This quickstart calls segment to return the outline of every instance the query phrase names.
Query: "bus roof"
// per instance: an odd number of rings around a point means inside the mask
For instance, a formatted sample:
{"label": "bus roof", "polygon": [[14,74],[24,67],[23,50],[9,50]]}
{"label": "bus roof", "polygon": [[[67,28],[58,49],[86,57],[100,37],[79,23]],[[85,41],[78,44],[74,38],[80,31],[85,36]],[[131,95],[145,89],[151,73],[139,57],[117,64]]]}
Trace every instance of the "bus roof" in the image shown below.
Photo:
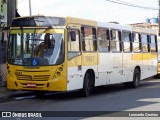
{"label": "bus roof", "polygon": [[144,33],[157,35],[158,33],[158,31],[154,29],[143,28],[137,27],[132,27],[132,31],[135,32]]}
{"label": "bus roof", "polygon": [[131,31],[132,29],[132,27],[128,25],[123,25],[112,23],[110,23],[98,22],[98,26],[101,27],[106,27],[110,29],[117,29]]}
{"label": "bus roof", "polygon": [[66,17],[66,22],[68,23],[77,24],[88,25],[93,26],[97,26],[97,22],[93,20],[81,19],[82,18],[69,17],[70,16]]}
{"label": "bus roof", "polygon": [[113,23],[101,22],[96,21],[92,20],[85,19],[72,17],[55,17],[39,15],[34,15],[36,16],[32,16],[18,17],[13,19],[11,27],[33,27],[35,26],[40,27],[38,26],[43,27],[62,26],[65,26],[69,24],[78,24],[92,26],[98,27],[102,27],[112,29],[122,30],[129,31],[144,33],[153,34],[157,34],[157,32],[156,30],[143,28],[137,27],[133,27],[129,25],[122,25]]}

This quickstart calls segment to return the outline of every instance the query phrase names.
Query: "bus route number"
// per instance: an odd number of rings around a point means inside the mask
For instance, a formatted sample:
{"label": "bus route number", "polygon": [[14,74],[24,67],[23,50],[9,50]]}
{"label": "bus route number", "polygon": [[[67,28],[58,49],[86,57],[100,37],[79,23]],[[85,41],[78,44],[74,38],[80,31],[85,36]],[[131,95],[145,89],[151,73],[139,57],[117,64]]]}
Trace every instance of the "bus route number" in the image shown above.
{"label": "bus route number", "polygon": [[85,56],[85,61],[88,62],[94,62],[94,56]]}
{"label": "bus route number", "polygon": [[22,72],[17,71],[16,73],[15,71],[15,75],[22,75]]}

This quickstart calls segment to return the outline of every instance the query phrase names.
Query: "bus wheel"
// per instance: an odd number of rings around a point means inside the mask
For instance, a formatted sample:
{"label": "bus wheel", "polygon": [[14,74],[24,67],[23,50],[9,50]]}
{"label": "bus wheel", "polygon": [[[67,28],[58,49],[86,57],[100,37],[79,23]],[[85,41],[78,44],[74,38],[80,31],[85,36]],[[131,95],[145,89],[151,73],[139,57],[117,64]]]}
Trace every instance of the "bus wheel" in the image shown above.
{"label": "bus wheel", "polygon": [[156,79],[160,79],[160,74],[159,73],[153,77]]}
{"label": "bus wheel", "polygon": [[84,80],[82,92],[82,94],[84,97],[88,97],[90,95],[91,87],[91,78],[92,78],[88,72],[85,74]]}
{"label": "bus wheel", "polygon": [[140,71],[137,69],[134,70],[133,78],[132,87],[135,88],[139,86],[140,82]]}
{"label": "bus wheel", "polygon": [[139,69],[135,69],[133,75],[133,81],[132,82],[128,82],[124,83],[124,87],[129,88],[137,88],[139,86],[140,82],[140,73]]}

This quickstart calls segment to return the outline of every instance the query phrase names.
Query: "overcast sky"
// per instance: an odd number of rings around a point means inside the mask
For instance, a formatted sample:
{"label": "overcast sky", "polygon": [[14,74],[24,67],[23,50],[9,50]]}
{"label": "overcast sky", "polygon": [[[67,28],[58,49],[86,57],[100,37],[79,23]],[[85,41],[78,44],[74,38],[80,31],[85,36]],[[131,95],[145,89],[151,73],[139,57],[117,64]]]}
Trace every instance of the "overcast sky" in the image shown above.
{"label": "overcast sky", "polygon": [[[31,0],[32,10],[32,15],[36,15],[40,14],[41,15],[60,16],[69,16],[94,20],[104,22],[116,21],[122,24],[137,23],[145,22],[146,17],[147,18],[151,18],[159,16],[158,15],[158,10],[143,9],[132,7],[117,4],[109,2],[105,0]],[[120,0],[128,3],[135,4],[141,6],[151,7],[154,8],[158,8],[158,0]],[[18,0],[18,12],[19,12],[21,16],[28,16],[29,14],[29,5],[28,0]]]}

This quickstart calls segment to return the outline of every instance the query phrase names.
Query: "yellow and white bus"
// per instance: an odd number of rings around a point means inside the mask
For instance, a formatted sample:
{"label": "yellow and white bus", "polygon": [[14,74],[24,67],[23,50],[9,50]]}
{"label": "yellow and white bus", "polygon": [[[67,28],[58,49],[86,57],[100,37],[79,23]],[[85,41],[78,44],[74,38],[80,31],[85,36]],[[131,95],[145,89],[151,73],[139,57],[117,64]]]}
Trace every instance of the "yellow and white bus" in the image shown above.
{"label": "yellow and white bus", "polygon": [[140,80],[153,76],[157,74],[157,56],[158,58],[157,49],[157,42],[156,31],[148,29],[136,28],[129,26],[110,23],[105,23],[88,20],[69,17],[64,18],[62,17],[34,16],[27,17],[14,18],[11,26],[7,50],[7,89],[17,90],[62,91],[81,90],[84,96],[89,96],[91,88],[98,86],[114,84],[120,83],[124,83],[124,86],[135,88],[139,86]]}

